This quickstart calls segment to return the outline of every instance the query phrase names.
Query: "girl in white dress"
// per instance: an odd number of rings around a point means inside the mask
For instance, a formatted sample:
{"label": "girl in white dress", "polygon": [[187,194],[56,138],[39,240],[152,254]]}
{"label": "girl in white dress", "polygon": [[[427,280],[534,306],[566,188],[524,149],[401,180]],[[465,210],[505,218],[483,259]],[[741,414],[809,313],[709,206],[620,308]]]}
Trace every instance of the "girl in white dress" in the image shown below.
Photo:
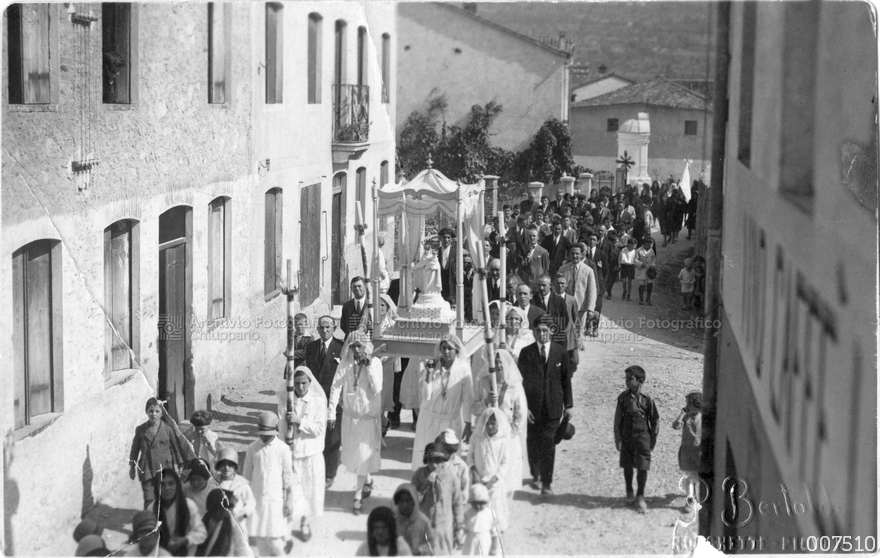
{"label": "girl in white dress", "polygon": [[465,443],[470,436],[471,422],[470,408],[472,403],[473,383],[470,367],[464,359],[464,347],[458,336],[449,333],[435,345],[433,366],[426,366],[419,379],[420,399],[420,412],[413,449],[412,462],[412,471],[417,469],[423,465],[423,455],[426,444],[433,442],[440,433],[449,428],[455,431],[457,437]]}
{"label": "girl in white dress", "polygon": [[293,440],[291,444],[294,493],[294,504],[293,517],[301,517],[300,528],[303,539],[307,541],[311,538],[311,528],[309,518],[319,519],[323,514],[325,487],[325,465],[323,453],[327,415],[327,400],[322,388],[307,366],[298,366],[294,371],[294,403],[292,412],[287,412],[287,402],[286,381],[277,389],[279,415],[286,418],[280,422],[280,439],[285,440],[289,421],[293,426],[294,430]]}
{"label": "girl in white dress", "polygon": [[[498,390],[498,407],[504,414],[509,424],[511,434],[509,446],[508,473],[506,485],[508,496],[511,500],[514,493],[522,484],[522,466],[528,410],[526,397],[522,386],[523,380],[516,361],[508,350],[497,350],[496,355],[496,383]],[[479,372],[472,411],[475,416],[481,416],[491,404],[491,383],[488,367],[484,366]]]}
{"label": "girl in white dress", "polygon": [[379,470],[380,464],[382,397],[382,364],[378,358],[372,357],[373,347],[368,337],[357,331],[350,333],[342,349],[342,360],[336,372],[331,386],[328,413],[328,428],[335,427],[335,410],[340,401],[343,407],[342,426],[342,448],[341,461],[347,470],[357,475],[357,482],[354,498],[354,514],[359,515],[362,508],[362,498],[370,496],[373,483],[370,474]]}
{"label": "girl in white dress", "polygon": [[[394,379],[394,374],[401,371],[401,362],[399,357],[381,356],[383,371],[382,413],[393,413],[395,405],[393,397]],[[393,327],[398,318],[397,308],[391,298],[386,294],[381,294],[379,302],[380,308],[380,331],[383,332]]]}
{"label": "girl in white dress", "polygon": [[[508,523],[508,502],[507,487],[510,434],[509,424],[503,412],[497,407],[488,407],[477,421],[474,438],[469,452],[468,461],[475,481],[485,485],[489,491],[490,507],[493,513],[495,526],[499,535],[505,531]],[[498,537],[493,537],[489,555],[495,555],[498,547]]]}

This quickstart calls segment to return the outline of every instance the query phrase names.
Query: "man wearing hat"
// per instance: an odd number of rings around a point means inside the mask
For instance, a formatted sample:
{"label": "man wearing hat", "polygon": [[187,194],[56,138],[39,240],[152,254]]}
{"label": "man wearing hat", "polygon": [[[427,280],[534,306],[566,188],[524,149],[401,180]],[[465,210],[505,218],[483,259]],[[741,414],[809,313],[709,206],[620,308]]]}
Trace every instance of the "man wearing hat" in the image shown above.
{"label": "man wearing hat", "polygon": [[141,557],[152,556],[172,556],[167,550],[158,546],[159,539],[158,534],[158,526],[156,513],[150,510],[144,510],[135,514],[132,520],[132,533],[129,539],[129,547],[123,556],[137,556]]}
{"label": "man wearing hat", "polygon": [[[287,519],[292,513],[293,496],[292,469],[292,460],[290,448],[277,438],[279,418],[274,412],[264,411],[258,415],[258,434],[260,439],[250,444],[247,448],[243,470],[243,476],[250,481],[257,505],[248,525],[248,533],[257,540],[257,548],[261,556],[284,556],[292,545]],[[288,549],[283,543],[288,538]]]}
{"label": "man wearing hat", "polygon": [[456,249],[452,242],[455,236],[454,232],[449,228],[444,228],[439,231],[440,249],[438,253],[438,258],[441,269],[441,294],[444,300],[447,300],[450,304],[454,304],[456,295],[455,291],[456,283],[455,277]]}

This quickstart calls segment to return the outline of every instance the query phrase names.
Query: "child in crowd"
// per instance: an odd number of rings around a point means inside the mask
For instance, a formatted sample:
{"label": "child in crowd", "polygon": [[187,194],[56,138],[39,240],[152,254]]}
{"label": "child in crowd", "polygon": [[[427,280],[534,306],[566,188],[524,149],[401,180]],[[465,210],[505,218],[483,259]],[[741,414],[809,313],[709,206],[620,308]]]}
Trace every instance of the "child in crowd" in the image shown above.
{"label": "child in crowd", "polygon": [[497,550],[499,536],[493,524],[492,512],[489,504],[490,500],[489,490],[483,484],[474,484],[471,488],[469,501],[470,507],[465,513],[466,536],[462,555],[482,556],[498,554],[492,550]]}
{"label": "child in crowd", "polygon": [[[653,281],[656,276],[656,253],[652,250],[653,240],[650,236],[646,236],[643,240],[642,248],[637,249],[635,257],[635,278],[638,282],[639,287],[639,305],[645,304],[652,307],[652,301]],[[647,295],[645,299],[645,292]]]}
{"label": "child in crowd", "polygon": [[73,535],[74,541],[78,543],[86,536],[91,535],[96,535],[101,536],[103,532],[103,527],[102,527],[90,519],[86,518],[79,523],[74,530]]}
{"label": "child in crowd", "polygon": [[[218,474],[219,485],[222,489],[232,492],[235,501],[231,511],[233,518],[242,530],[246,529],[246,519],[253,514],[256,507],[256,501],[248,480],[237,474],[239,466],[238,453],[232,448],[224,448],[220,450],[215,468]],[[244,535],[247,540],[247,534],[245,530]]]}
{"label": "child in crowd", "polygon": [[137,427],[131,446],[129,458],[130,467],[129,476],[133,480],[138,476],[142,486],[145,510],[150,507],[155,498],[155,492],[158,487],[160,472],[165,468],[170,468],[177,472],[195,456],[191,443],[180,431],[176,422],[165,411],[163,404],[156,397],[150,397],[144,407],[149,420]]}
{"label": "child in crowd", "polygon": [[435,441],[435,446],[444,448],[446,452],[450,457],[448,462],[449,466],[459,481],[460,489],[462,496],[469,493],[470,481],[470,470],[468,464],[459,456],[460,442],[453,429],[449,428],[439,434]]}
{"label": "child in crowd", "polygon": [[635,275],[635,269],[636,243],[634,239],[629,238],[619,255],[620,277],[623,287],[623,291],[622,300],[631,301],[631,294],[632,282]]}
{"label": "child in crowd", "polygon": [[681,445],[678,453],[679,467],[685,474],[684,480],[687,484],[687,492],[686,505],[687,509],[694,508],[698,497],[697,490],[699,479],[699,473],[703,468],[701,456],[701,409],[702,395],[700,391],[690,392],[686,397],[686,403],[672,424],[673,429],[682,431]]}
{"label": "child in crowd", "polygon": [[451,555],[457,543],[463,542],[463,510],[464,499],[460,491],[458,480],[448,465],[448,455],[444,448],[438,448],[433,442],[426,445],[423,458],[424,466],[417,469],[413,474],[412,483],[421,496],[420,509],[429,519],[435,534],[434,555]]}
{"label": "child in crowd", "polygon": [[693,268],[693,259],[687,258],[684,262],[684,267],[680,272],[678,276],[681,285],[682,301],[682,310],[687,310],[693,307],[693,295],[696,278],[695,272]]}
{"label": "child in crowd", "polygon": [[234,497],[232,493],[219,488],[210,491],[206,501],[206,510],[201,519],[207,533],[207,539],[196,549],[196,556],[233,556],[238,557],[253,556],[253,552],[250,548],[242,530],[237,527],[230,513],[233,506]]}
{"label": "child in crowd", "polygon": [[369,514],[367,522],[367,540],[363,542],[356,552],[354,556],[412,556],[413,553],[406,541],[398,533],[394,513],[389,507],[381,506],[376,508]]}
{"label": "child in crowd", "polygon": [[418,494],[413,484],[409,483],[404,483],[397,488],[392,499],[395,506],[395,516],[398,534],[407,542],[414,556],[433,556],[434,534],[428,518],[418,507]]}
{"label": "child in crowd", "polygon": [[207,463],[208,467],[212,470],[216,461],[216,457],[221,445],[218,440],[218,435],[209,428],[213,420],[213,416],[210,411],[202,410],[198,410],[191,415],[190,419],[193,429],[186,433],[186,437],[192,443],[194,452],[198,458],[202,459]]}
{"label": "child in crowd", "polygon": [[188,465],[189,473],[187,479],[187,483],[184,489],[184,495],[195,503],[198,510],[199,516],[204,515],[206,511],[206,501],[209,493],[214,489],[219,488],[218,484],[213,478],[207,465],[203,460],[197,459],[193,459]]}
{"label": "child in crowd", "polygon": [[702,308],[705,288],[705,277],[706,273],[705,266],[705,259],[699,255],[694,258],[694,270],[695,278],[693,302],[695,307],[699,309]]}
{"label": "child in crowd", "polygon": [[[624,470],[627,504],[635,504],[641,513],[647,512],[647,505],[644,498],[644,492],[651,460],[651,453],[655,447],[659,426],[659,414],[653,400],[640,391],[646,379],[646,373],[642,367],[634,365],[625,369],[626,390],[618,396],[614,422],[615,445],[620,454],[619,464]],[[637,469],[637,494],[633,494],[632,482],[633,478],[633,469]]]}
{"label": "child in crowd", "polygon": [[[489,407],[483,412],[478,420],[468,459],[475,483],[484,484],[488,490],[491,510],[498,536],[505,531],[508,519],[508,502],[507,495],[508,461],[510,438],[510,426],[508,420],[499,407]],[[496,554],[497,536],[493,538],[490,554]]]}
{"label": "child in crowd", "polygon": [[153,510],[154,515],[158,518],[159,534],[159,545],[175,556],[193,556],[198,545],[206,540],[207,534],[195,503],[185,496],[182,483],[180,478],[174,469],[166,468],[161,471],[158,476],[160,480],[155,486],[156,497]]}

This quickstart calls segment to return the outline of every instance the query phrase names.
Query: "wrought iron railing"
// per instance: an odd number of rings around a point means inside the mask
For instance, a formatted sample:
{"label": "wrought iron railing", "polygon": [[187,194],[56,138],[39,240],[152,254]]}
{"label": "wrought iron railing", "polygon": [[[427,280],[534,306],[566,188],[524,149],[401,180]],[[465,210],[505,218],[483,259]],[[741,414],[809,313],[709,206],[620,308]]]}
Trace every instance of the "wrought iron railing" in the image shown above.
{"label": "wrought iron railing", "polygon": [[345,85],[333,85],[333,142],[340,143],[359,143],[368,141],[370,121],[369,114],[369,86],[363,85]]}

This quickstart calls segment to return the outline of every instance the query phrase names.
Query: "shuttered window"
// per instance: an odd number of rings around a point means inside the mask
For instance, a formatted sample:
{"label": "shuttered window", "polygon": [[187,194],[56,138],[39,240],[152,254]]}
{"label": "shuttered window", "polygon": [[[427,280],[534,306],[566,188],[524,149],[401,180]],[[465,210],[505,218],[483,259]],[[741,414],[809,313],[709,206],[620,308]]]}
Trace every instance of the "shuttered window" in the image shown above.
{"label": "shuttered window", "polygon": [[112,371],[128,369],[134,367],[131,358],[132,351],[137,355],[137,340],[138,324],[136,320],[139,312],[139,281],[138,264],[139,260],[138,227],[137,222],[130,220],[120,220],[104,229],[104,293],[105,329],[105,355],[104,378],[109,381]]}
{"label": "shuttered window", "polygon": [[320,183],[305,186],[301,191],[300,263],[299,290],[301,307],[307,307],[320,297],[321,274],[322,270],[321,263],[321,204]]}
{"label": "shuttered window", "polygon": [[264,295],[269,296],[273,295],[280,290],[282,263],[282,228],[283,206],[283,196],[281,188],[275,188],[266,192],[265,199],[265,259],[264,282]]}
{"label": "shuttered window", "polygon": [[61,358],[62,323],[61,314],[61,268],[60,245],[58,241],[40,240],[28,244],[13,254],[13,320],[14,382],[14,428],[18,429],[27,426],[38,416],[61,411],[61,383],[62,379]]}
{"label": "shuttered window", "polygon": [[231,200],[225,197],[221,197],[214,200],[209,204],[208,231],[208,321],[230,316],[229,309],[231,290]]}
{"label": "shuttered window", "polygon": [[50,33],[49,4],[11,4],[7,10],[7,51],[9,104],[50,104],[50,54],[49,41]]}
{"label": "shuttered window", "polygon": [[230,89],[227,84],[230,68],[231,54],[230,50],[231,44],[230,38],[231,34],[231,4],[212,2],[208,4],[208,93],[209,97],[208,102],[212,104],[221,104],[227,102]]}
{"label": "shuttered window", "polygon": [[368,69],[369,67],[367,41],[367,31],[365,27],[361,26],[358,27],[357,42],[357,84],[362,86],[364,85],[368,85]]}
{"label": "shuttered window", "polygon": [[382,82],[381,101],[384,105],[390,102],[390,72],[391,58],[390,35],[386,33],[382,35],[382,53],[381,68]]}
{"label": "shuttered window", "polygon": [[322,78],[322,17],[316,13],[311,13],[308,17],[308,43],[307,47],[308,95],[308,104],[320,104],[322,101],[322,90],[321,86]]}
{"label": "shuttered window", "polygon": [[266,104],[283,103],[283,8],[281,4],[269,2],[266,6],[266,43],[265,47],[266,65]]}
{"label": "shuttered window", "polygon": [[103,3],[102,8],[102,51],[103,73],[103,102],[109,104],[131,104],[132,58],[132,48],[131,3]]}
{"label": "shuttered window", "polygon": [[367,216],[366,207],[367,202],[366,177],[366,168],[362,167],[357,169],[356,174],[356,185],[355,200],[360,208],[362,218],[366,220]]}

